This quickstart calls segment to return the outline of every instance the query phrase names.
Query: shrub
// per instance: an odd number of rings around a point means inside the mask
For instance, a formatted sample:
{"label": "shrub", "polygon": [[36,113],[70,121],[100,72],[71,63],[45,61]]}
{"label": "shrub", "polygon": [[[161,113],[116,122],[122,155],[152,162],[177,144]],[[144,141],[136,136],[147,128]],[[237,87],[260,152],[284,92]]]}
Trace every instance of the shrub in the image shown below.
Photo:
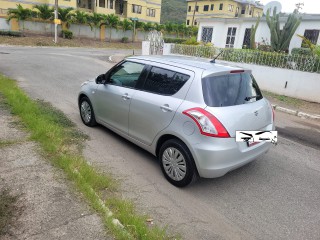
{"label": "shrub", "polygon": [[291,52],[292,55],[305,55],[307,56],[312,55],[312,52],[310,48],[293,48]]}
{"label": "shrub", "polygon": [[122,43],[128,43],[129,41],[128,37],[123,37],[121,40]]}
{"label": "shrub", "polygon": [[72,39],[73,37],[73,32],[69,30],[62,30],[61,33],[62,37],[68,39]]}
{"label": "shrub", "polygon": [[264,44],[260,44],[259,46],[258,44],[258,50],[266,52],[272,52],[273,51],[271,45]]}
{"label": "shrub", "polygon": [[181,44],[186,41],[186,39],[180,38],[164,38],[164,42],[167,43],[172,43]]}
{"label": "shrub", "polygon": [[21,37],[23,36],[22,33],[23,32],[13,31],[0,31],[0,35],[5,36]]}
{"label": "shrub", "polygon": [[191,37],[193,38],[190,38],[183,42],[185,43],[182,44],[191,45],[198,45],[201,43],[197,42],[197,41],[196,37]]}

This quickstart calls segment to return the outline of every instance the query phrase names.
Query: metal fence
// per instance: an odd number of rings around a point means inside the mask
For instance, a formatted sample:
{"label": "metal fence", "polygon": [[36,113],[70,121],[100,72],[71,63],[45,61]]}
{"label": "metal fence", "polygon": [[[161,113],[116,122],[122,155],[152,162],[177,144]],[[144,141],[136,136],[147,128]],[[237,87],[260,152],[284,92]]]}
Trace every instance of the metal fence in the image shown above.
{"label": "metal fence", "polygon": [[252,50],[236,49],[221,49],[209,46],[194,46],[190,45],[174,44],[171,49],[171,53],[176,54],[192,56],[208,58],[214,58],[219,52],[223,51],[218,58],[220,60],[252,64],[295,70],[307,72],[313,72],[320,73],[320,57],[315,56],[311,55],[293,55],[270,52],[265,52]]}

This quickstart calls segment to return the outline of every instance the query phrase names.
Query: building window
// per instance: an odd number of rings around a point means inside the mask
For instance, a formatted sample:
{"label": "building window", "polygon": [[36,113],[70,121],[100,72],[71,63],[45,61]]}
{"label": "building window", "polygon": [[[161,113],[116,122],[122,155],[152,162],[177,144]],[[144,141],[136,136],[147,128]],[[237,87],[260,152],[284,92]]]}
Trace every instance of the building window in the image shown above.
{"label": "building window", "polygon": [[99,0],[99,7],[105,8],[105,0]]}
{"label": "building window", "polygon": [[241,14],[245,14],[246,10],[247,9],[243,8],[242,7]]}
{"label": "building window", "polygon": [[[319,34],[320,30],[312,29],[313,30],[308,30],[306,29],[304,33],[304,37],[310,40],[313,44],[317,44],[319,36]],[[304,44],[304,42],[301,43]]]}
{"label": "building window", "polygon": [[245,49],[247,49],[251,47],[250,45],[251,33],[251,28],[246,28],[245,31],[244,39],[243,42],[243,46],[241,46]]}
{"label": "building window", "polygon": [[223,4],[222,2],[219,6],[219,10],[223,10]]}
{"label": "building window", "polygon": [[204,27],[202,28],[201,41],[207,43],[212,41],[213,29],[212,27]]}
{"label": "building window", "polygon": [[213,11],[214,9],[214,4],[211,4],[210,10]]}
{"label": "building window", "polygon": [[191,12],[191,6],[188,6],[188,12]]}
{"label": "building window", "polygon": [[141,14],[142,10],[142,6],[140,5],[133,4],[132,7],[132,13],[134,13]]}
{"label": "building window", "polygon": [[190,25],[190,20],[187,20],[187,23],[185,24]]}
{"label": "building window", "polygon": [[195,11],[198,12],[199,10],[199,6],[195,6]]}
{"label": "building window", "polygon": [[229,27],[228,29],[226,41],[226,48],[233,48],[234,46],[235,39],[236,33],[237,28],[233,27]]}
{"label": "building window", "polygon": [[195,27],[197,25],[197,21],[195,19],[194,23]]}
{"label": "building window", "polygon": [[228,9],[231,13],[232,11],[233,13],[234,5],[230,5],[229,3],[228,8]]}
{"label": "building window", "polygon": [[112,0],[110,2],[110,9],[113,9],[113,5],[114,1]]}
{"label": "building window", "polygon": [[235,17],[238,17],[239,15],[239,7],[236,8]]}
{"label": "building window", "polygon": [[151,17],[155,17],[156,13],[156,10],[155,9],[147,8],[147,16]]}
{"label": "building window", "polygon": [[209,9],[209,5],[204,5],[203,10],[204,11],[208,11]]}

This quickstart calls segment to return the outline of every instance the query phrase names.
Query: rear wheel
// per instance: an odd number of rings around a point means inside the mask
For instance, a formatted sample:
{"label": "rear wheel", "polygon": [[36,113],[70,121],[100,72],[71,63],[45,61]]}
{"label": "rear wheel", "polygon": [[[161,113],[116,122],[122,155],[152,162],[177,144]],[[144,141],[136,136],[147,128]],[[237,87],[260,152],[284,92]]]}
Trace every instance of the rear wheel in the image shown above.
{"label": "rear wheel", "polygon": [[196,169],[193,158],[189,150],[185,144],[179,140],[175,139],[170,139],[163,144],[160,149],[159,155],[159,159],[162,171],[168,181],[174,185],[178,187],[184,187],[190,184],[194,180],[195,180],[197,175],[196,173]]}
{"label": "rear wheel", "polygon": [[95,118],[95,117],[92,105],[90,101],[87,97],[82,97],[80,100],[79,105],[80,115],[82,120],[84,124],[91,127],[97,125]]}

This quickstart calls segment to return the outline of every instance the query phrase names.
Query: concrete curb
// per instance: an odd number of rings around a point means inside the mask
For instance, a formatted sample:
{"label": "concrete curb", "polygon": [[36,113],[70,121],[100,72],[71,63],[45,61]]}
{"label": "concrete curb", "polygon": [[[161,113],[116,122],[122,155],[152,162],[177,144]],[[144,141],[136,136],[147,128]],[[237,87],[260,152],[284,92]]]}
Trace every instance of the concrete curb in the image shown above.
{"label": "concrete curb", "polygon": [[279,111],[292,115],[298,116],[298,117],[311,119],[320,120],[320,115],[315,115],[302,112],[295,110],[290,109],[278,106],[279,105],[272,104],[272,108],[273,106],[274,110]]}

